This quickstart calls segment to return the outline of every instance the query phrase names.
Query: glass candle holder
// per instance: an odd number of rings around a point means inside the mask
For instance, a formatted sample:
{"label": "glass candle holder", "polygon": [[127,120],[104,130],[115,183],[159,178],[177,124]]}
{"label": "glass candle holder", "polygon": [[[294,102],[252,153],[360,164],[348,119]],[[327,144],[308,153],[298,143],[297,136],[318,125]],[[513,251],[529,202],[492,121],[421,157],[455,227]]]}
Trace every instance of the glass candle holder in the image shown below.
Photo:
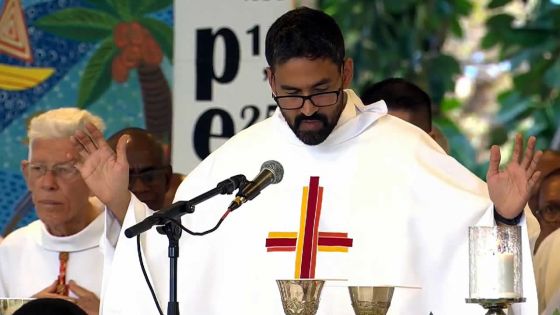
{"label": "glass candle holder", "polygon": [[471,299],[514,299],[522,297],[522,278],[521,227],[517,226],[494,226],[490,227],[476,226],[474,227],[469,227],[469,294]]}

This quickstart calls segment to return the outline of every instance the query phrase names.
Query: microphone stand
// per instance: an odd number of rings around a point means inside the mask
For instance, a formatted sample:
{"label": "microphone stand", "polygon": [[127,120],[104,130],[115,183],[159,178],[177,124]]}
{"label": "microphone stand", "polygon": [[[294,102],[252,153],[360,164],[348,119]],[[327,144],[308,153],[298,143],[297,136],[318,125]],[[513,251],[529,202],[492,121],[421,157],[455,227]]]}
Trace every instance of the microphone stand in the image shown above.
{"label": "microphone stand", "polygon": [[177,300],[177,274],[177,269],[179,253],[179,240],[182,233],[182,229],[177,225],[172,222],[169,222],[164,225],[157,227],[156,230],[161,234],[167,235],[169,241],[168,250],[168,256],[170,261],[169,280],[170,278],[169,291],[169,300],[167,306],[167,315],[179,315],[179,304]]}
{"label": "microphone stand", "polygon": [[125,235],[129,238],[136,236],[148,230],[155,225],[160,225],[155,229],[161,234],[165,234],[168,238],[169,242],[168,251],[168,256],[170,260],[169,295],[169,299],[167,309],[167,315],[179,315],[179,304],[177,300],[177,284],[179,248],[179,242],[182,232],[181,227],[168,219],[170,218],[176,220],[186,213],[194,213],[196,205],[213,197],[219,194],[232,194],[234,190],[240,187],[244,187],[247,183],[245,176],[241,175],[236,175],[219,183],[216,187],[188,201],[180,201],[173,204],[168,208],[159,211],[141,221],[125,230]]}

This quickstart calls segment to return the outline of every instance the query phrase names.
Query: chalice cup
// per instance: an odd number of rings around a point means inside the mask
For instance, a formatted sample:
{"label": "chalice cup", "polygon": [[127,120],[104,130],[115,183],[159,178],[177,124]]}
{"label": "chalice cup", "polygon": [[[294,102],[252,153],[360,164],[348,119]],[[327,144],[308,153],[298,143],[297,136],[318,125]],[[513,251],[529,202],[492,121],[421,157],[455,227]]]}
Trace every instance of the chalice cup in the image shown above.
{"label": "chalice cup", "polygon": [[357,286],[350,286],[349,291],[353,309],[356,315],[384,315],[388,312],[391,302],[394,290],[394,287]]}
{"label": "chalice cup", "polygon": [[318,309],[321,293],[325,280],[309,279],[295,279],[293,280],[277,280],[277,282],[280,292],[283,308],[286,315],[315,315]]}

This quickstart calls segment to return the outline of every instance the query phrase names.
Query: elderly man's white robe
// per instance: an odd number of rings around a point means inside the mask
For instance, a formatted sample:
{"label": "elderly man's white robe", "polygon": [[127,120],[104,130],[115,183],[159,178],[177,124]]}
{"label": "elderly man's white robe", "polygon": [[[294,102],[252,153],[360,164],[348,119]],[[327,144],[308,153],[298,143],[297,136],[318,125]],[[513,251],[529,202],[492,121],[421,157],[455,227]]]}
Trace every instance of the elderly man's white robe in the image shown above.
{"label": "elderly man's white robe", "polygon": [[[419,129],[399,119],[386,115],[386,106],[382,101],[365,107],[351,90],[346,90],[347,103],[335,129],[323,143],[313,146],[303,144],[290,129],[278,110],[274,116],[239,133],[203,161],[180,186],[175,200],[188,200],[216,186],[218,182],[237,174],[244,174],[251,180],[265,160],[276,160],[284,166],[284,177],[280,183],[269,186],[258,196],[231,213],[216,232],[201,237],[183,236],[180,243],[178,296],[181,314],[284,314],[275,280],[302,277],[342,280],[326,282],[317,314],[353,314],[347,285],[387,285],[417,287],[396,289],[389,314],[405,314],[438,315],[483,313],[481,306],[465,304],[468,293],[468,225],[494,225],[491,202],[485,184],[444,152],[432,139]],[[112,271],[103,300],[103,314],[153,314],[157,312],[141,273],[136,252],[136,240],[120,236],[114,256]],[[168,299],[168,277],[167,238],[152,230],[142,236],[144,260],[164,313]],[[232,196],[219,196],[196,206],[196,213],[182,217],[183,224],[192,231],[203,231],[213,227],[232,200]],[[536,313],[536,292],[525,229],[524,251],[529,254],[525,260],[524,294],[528,302],[521,305],[527,315]],[[123,226],[128,227],[152,213],[134,197],[129,207]],[[303,236],[313,234],[318,241],[303,255],[299,246],[310,245]],[[304,223],[313,215],[315,222]]]}
{"label": "elderly man's white robe", "polygon": [[69,252],[66,273],[66,281],[73,280],[79,285],[100,297],[103,273],[104,256],[99,247],[104,231],[104,216],[102,212],[87,226],[82,231],[70,236],[59,237],[49,234],[43,222],[37,220],[24,227],[13,232],[6,237],[0,245],[0,297],[21,298],[30,297],[49,286],[58,278],[60,265],[59,252]]}

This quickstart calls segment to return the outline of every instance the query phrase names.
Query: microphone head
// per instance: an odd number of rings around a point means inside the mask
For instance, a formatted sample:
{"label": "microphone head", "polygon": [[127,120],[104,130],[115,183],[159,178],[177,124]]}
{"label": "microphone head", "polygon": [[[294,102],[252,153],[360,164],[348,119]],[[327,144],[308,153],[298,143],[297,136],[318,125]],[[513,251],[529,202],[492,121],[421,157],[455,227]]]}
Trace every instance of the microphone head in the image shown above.
{"label": "microphone head", "polygon": [[261,172],[264,170],[269,170],[274,178],[270,184],[274,184],[278,183],[282,180],[284,171],[282,165],[277,161],[273,160],[269,160],[269,161],[264,162],[261,167]]}

